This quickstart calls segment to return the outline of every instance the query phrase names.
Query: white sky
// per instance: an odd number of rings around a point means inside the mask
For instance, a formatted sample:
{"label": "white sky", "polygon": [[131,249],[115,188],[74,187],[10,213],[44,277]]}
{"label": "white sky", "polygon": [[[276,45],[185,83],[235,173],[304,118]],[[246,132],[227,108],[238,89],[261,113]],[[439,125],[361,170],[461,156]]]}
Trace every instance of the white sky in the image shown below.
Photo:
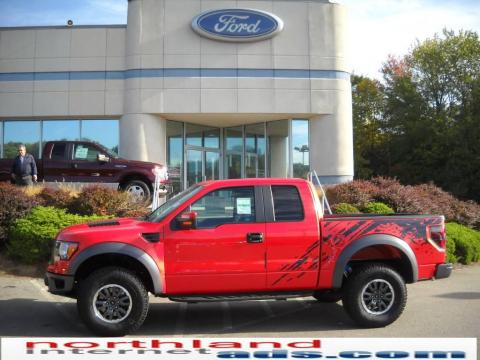
{"label": "white sky", "polygon": [[398,55],[403,55],[407,53],[417,39],[422,40],[433,37],[434,33],[441,33],[443,28],[457,31],[461,29],[466,30],[473,30],[480,34],[480,0],[462,0],[456,1],[448,0],[341,0],[339,2],[348,7],[350,44],[350,61],[352,70],[357,74],[380,78],[379,70],[389,54]]}

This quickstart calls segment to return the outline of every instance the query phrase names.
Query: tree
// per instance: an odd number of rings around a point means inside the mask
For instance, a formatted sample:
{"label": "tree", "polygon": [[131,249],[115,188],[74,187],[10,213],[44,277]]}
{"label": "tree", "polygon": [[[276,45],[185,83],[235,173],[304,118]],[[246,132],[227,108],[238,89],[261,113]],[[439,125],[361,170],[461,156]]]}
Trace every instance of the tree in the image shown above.
{"label": "tree", "polygon": [[477,101],[475,90],[478,86],[480,79],[480,42],[477,34],[473,32],[454,32],[444,30],[442,36],[436,35],[432,38],[416,44],[410,53],[403,58],[407,69],[403,77],[394,78],[390,77],[386,67],[384,72],[386,80],[390,79],[395,86],[401,81],[410,83],[408,91],[392,88],[389,104],[393,105],[393,97],[410,97],[409,103],[395,114],[390,111],[389,124],[404,122],[405,132],[391,141],[391,146],[407,145],[396,149],[397,155],[395,161],[397,168],[392,168],[391,173],[406,182],[415,183],[432,180],[437,184],[459,196],[480,199],[480,192],[472,190],[476,187],[476,174],[478,174],[478,158],[480,154],[478,131],[480,124],[474,108]]}
{"label": "tree", "polygon": [[480,200],[480,106],[480,41],[477,33],[469,31],[455,32],[444,30],[442,34],[415,44],[408,54],[399,58],[389,57],[382,68],[383,78],[382,84],[368,78],[352,76],[353,118],[355,142],[355,173],[357,177],[367,177],[373,175],[382,175],[396,177],[404,183],[414,184],[431,181],[460,197]]}
{"label": "tree", "polygon": [[362,76],[352,75],[352,82],[353,121],[354,135],[354,151],[355,177],[362,178],[367,178],[382,172],[384,159],[381,155],[383,152],[386,138],[382,130],[381,124],[383,120],[384,100],[383,87],[378,81]]}

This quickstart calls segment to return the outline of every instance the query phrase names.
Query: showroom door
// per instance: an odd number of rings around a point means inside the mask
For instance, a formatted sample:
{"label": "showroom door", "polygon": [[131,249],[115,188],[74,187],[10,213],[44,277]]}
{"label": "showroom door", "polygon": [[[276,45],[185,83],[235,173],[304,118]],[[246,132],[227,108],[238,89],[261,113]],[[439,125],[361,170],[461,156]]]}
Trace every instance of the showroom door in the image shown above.
{"label": "showroom door", "polygon": [[199,182],[209,180],[216,180],[220,179],[220,152],[199,147],[187,146],[186,149],[185,163],[186,169],[185,173],[186,175],[186,186],[188,187]]}

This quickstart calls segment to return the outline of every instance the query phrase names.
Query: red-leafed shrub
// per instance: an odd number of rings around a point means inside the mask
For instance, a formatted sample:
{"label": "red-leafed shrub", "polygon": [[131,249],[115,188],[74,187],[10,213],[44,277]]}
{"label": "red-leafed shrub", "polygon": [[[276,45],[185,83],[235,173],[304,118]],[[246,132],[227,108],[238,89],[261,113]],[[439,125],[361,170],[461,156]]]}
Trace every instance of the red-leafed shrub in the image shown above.
{"label": "red-leafed shrub", "polygon": [[381,202],[387,205],[399,213],[424,214],[433,214],[444,215],[447,221],[454,221],[475,228],[480,228],[480,205],[472,201],[462,201],[432,184],[425,184],[413,186],[400,184],[397,180],[393,179],[377,177],[369,181],[363,180],[357,180],[347,183],[329,187],[327,191],[327,195],[331,205],[343,203],[349,203],[361,209],[365,207],[368,202],[375,201]]}
{"label": "red-leafed shrub", "polygon": [[140,203],[133,201],[127,193],[97,185],[92,185],[82,189],[77,198],[74,198],[69,204],[68,209],[70,213],[82,215],[96,215],[122,217],[136,217],[146,214],[148,210],[145,203]]}
{"label": "red-leafed shrub", "polygon": [[0,249],[4,246],[7,240],[8,231],[17,219],[24,217],[31,209],[33,207],[37,205],[35,198],[27,196],[19,187],[6,183],[0,183]]}
{"label": "red-leafed shrub", "polygon": [[37,195],[37,199],[40,204],[44,206],[52,206],[58,208],[67,209],[72,201],[73,197],[69,191],[59,188],[44,187]]}
{"label": "red-leafed shrub", "polygon": [[356,180],[351,182],[345,183],[330,187],[328,187],[326,191],[329,202],[332,204],[346,203],[353,204],[358,207],[364,206],[365,204],[374,200],[374,195],[377,191],[377,187],[370,181],[362,180]]}
{"label": "red-leafed shrub", "polygon": [[421,197],[412,186],[404,186],[397,182],[390,179],[377,178],[372,181],[377,188],[377,191],[374,196],[375,200],[385,203],[392,208],[398,213],[406,213],[417,214],[424,213],[426,210],[422,205]]}
{"label": "red-leafed shrub", "polygon": [[454,204],[453,209],[455,215],[452,220],[456,222],[470,227],[475,228],[480,230],[480,205],[472,201],[458,201]]}

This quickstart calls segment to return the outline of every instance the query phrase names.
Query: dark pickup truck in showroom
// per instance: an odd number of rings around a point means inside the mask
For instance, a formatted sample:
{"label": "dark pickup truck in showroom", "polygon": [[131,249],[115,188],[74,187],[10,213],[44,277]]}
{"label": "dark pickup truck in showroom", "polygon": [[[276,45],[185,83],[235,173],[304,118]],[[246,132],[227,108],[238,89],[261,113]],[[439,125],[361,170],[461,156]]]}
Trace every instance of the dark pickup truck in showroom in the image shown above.
{"label": "dark pickup truck in showroom", "polygon": [[407,299],[406,283],[450,276],[452,265],[445,263],[446,238],[443,215],[325,215],[322,204],[312,183],[301,179],[256,179],[203,181],[176,195],[144,218],[123,218],[71,226],[64,229],[58,234],[45,280],[50,292],[76,298],[80,317],[95,334],[106,336],[120,336],[137,330],[146,318],[149,305],[149,293],[175,301],[191,302],[272,299],[312,296],[319,301],[342,301],[346,311],[358,325],[368,327],[383,327],[395,321],[403,312]]}
{"label": "dark pickup truck in showroom", "polygon": [[[152,192],[156,174],[160,176],[161,182],[167,182],[167,168],[159,164],[149,162],[128,160],[124,159],[97,143],[85,141],[51,141],[45,143],[41,159],[36,159],[38,174],[38,181],[53,182],[109,183],[118,185],[120,189],[124,190],[137,197],[150,198]],[[10,181],[13,159],[2,159],[0,163],[0,181]]]}

